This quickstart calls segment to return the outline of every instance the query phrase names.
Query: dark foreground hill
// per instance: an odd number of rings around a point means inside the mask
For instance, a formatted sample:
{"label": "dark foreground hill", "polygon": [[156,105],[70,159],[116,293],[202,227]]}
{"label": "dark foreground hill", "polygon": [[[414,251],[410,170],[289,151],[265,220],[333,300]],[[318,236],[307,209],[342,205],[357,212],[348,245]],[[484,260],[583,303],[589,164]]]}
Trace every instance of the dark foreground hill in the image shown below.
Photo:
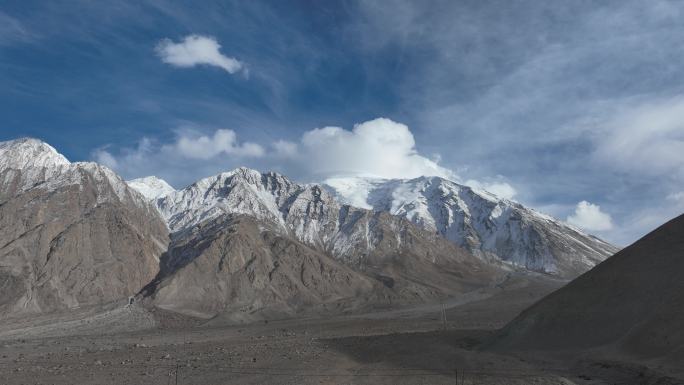
{"label": "dark foreground hill", "polygon": [[684,364],[684,214],[668,222],[559,290],[553,293],[523,312],[503,329],[494,343],[495,347],[510,350],[576,350],[603,347],[634,357],[649,358],[663,358]]}

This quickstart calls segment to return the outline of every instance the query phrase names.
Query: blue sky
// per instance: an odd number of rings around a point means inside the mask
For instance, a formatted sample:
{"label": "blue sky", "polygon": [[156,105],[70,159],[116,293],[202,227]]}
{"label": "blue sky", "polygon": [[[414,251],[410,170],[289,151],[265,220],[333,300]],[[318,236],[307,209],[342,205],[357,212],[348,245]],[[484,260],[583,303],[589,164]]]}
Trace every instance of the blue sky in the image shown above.
{"label": "blue sky", "polygon": [[242,165],[280,171],[301,181],[317,181],[336,174],[366,174],[387,177],[409,177],[432,173],[490,189],[573,223],[621,245],[627,244],[664,221],[684,212],[684,23],[684,1],[391,1],[210,1],[194,2],[140,1],[99,2],[95,1],[10,1],[0,3],[0,141],[28,135],[44,139],[72,160],[95,160],[108,164],[128,179],[156,173],[179,188],[200,177]]}

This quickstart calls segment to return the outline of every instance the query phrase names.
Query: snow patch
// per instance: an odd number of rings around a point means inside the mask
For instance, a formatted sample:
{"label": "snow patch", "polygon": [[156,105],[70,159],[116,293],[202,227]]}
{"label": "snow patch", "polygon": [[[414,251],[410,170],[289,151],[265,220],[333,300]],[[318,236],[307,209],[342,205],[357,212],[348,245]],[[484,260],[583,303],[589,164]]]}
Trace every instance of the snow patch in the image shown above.
{"label": "snow patch", "polygon": [[150,202],[176,191],[175,189],[162,179],[155,176],[146,177],[134,179],[126,182],[129,186],[140,193]]}

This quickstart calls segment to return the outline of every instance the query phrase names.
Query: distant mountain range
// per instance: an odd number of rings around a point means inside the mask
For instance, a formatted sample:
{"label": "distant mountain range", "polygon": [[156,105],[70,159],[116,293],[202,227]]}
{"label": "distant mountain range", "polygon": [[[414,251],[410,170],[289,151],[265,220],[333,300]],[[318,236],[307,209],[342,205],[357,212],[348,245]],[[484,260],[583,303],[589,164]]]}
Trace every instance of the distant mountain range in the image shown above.
{"label": "distant mountain range", "polygon": [[423,177],[407,180],[389,180],[366,178],[330,178],[322,184],[300,185],[277,173],[264,173],[243,168],[203,179],[179,191],[172,190],[166,182],[153,176],[128,182],[157,206],[173,232],[224,213],[243,214],[273,223],[303,242],[323,248],[342,258],[351,249],[356,256],[360,256],[358,245],[349,244],[350,240],[363,240],[367,231],[356,227],[357,234],[349,234],[348,212],[362,213],[364,209],[376,212],[385,212],[411,221],[423,230],[440,235],[484,260],[505,263],[530,270],[571,278],[586,271],[618,250],[616,247],[567,224],[515,202],[438,177]]}
{"label": "distant mountain range", "polygon": [[108,302],[140,293],[152,305],[205,318],[227,311],[238,318],[261,314],[298,312],[314,307],[340,312],[369,304],[391,305],[447,297],[494,285],[512,274],[545,274],[569,279],[587,270],[618,250],[613,246],[568,225],[519,204],[436,177],[425,177],[409,180],[386,180],[355,178],[334,178],[323,184],[298,184],[281,175],[242,168],[206,178],[178,191],[159,178],[149,177],[125,182],[110,169],[93,163],[72,163],[47,144],[32,138],[0,143],[0,285],[7,289],[0,301],[1,316],[52,311]]}

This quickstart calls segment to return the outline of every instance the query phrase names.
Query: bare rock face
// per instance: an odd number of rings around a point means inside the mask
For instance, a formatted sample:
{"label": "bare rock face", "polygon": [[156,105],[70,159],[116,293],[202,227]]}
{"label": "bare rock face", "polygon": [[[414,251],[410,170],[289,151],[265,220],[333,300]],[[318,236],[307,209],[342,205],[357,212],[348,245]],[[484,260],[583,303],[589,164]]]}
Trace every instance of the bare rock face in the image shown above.
{"label": "bare rock face", "polygon": [[16,316],[29,313],[48,312],[113,301],[133,295],[154,278],[159,269],[158,257],[165,251],[168,242],[168,230],[156,210],[138,193],[128,187],[125,182],[110,170],[93,163],[70,163],[47,144],[34,139],[20,139],[0,143],[0,285],[3,294],[0,298],[0,316]]}
{"label": "bare rock face", "polygon": [[684,356],[684,311],[684,233],[684,214],[668,222],[607,260],[561,289],[551,294],[524,312],[507,326],[499,335],[494,345],[501,348],[516,349],[583,349],[606,345],[620,348],[634,355],[654,357],[660,356],[677,355],[680,363]]}
{"label": "bare rock face", "polygon": [[[362,243],[344,251],[354,258],[336,258],[330,252],[283,233],[277,224],[258,220],[251,216],[226,214],[186,228],[173,234],[170,248],[162,258],[162,269],[157,279],[144,292],[155,306],[189,315],[209,318],[221,314],[230,314],[233,319],[248,319],[256,314],[292,314],[302,311],[322,310],[332,312],[351,311],[368,306],[388,306],[403,303],[417,303],[449,297],[492,285],[509,271],[505,269],[493,267],[438,236],[428,234],[408,221],[386,214],[359,210],[355,221],[339,227],[349,228],[353,238],[355,225],[368,232]],[[344,243],[349,245],[347,233]]]}
{"label": "bare rock face", "polygon": [[501,261],[530,270],[557,275],[566,278],[573,278],[591,268],[620,249],[567,224],[510,200],[498,197],[488,192],[471,188],[439,177],[421,177],[407,180],[397,179],[391,180],[353,177],[327,179],[324,186],[337,196],[342,202],[377,211],[382,211],[408,219],[429,232],[436,232],[456,244],[485,259]]}
{"label": "bare rock face", "polygon": [[369,295],[381,285],[377,281],[361,275],[322,252],[315,250],[296,240],[267,229],[252,217],[224,215],[173,235],[171,247],[162,259],[162,270],[158,279],[150,290],[154,304],[161,308],[200,317],[210,317],[220,313],[243,313],[246,317],[257,311],[275,311],[281,313],[292,313],[321,304],[330,304]]}
{"label": "bare rock face", "polygon": [[492,285],[506,275],[516,270],[503,264],[492,263],[481,260],[466,250],[450,242],[438,234],[426,231],[404,218],[393,216],[385,212],[373,212],[368,210],[348,208],[354,211],[357,218],[354,227],[349,224],[341,227],[341,238],[346,239],[354,239],[356,233],[367,232],[363,243],[343,242],[353,245],[352,250],[345,250],[343,256],[357,256],[352,259],[345,257],[345,261],[359,270],[380,280],[394,292],[399,301],[420,302],[454,296]]}

